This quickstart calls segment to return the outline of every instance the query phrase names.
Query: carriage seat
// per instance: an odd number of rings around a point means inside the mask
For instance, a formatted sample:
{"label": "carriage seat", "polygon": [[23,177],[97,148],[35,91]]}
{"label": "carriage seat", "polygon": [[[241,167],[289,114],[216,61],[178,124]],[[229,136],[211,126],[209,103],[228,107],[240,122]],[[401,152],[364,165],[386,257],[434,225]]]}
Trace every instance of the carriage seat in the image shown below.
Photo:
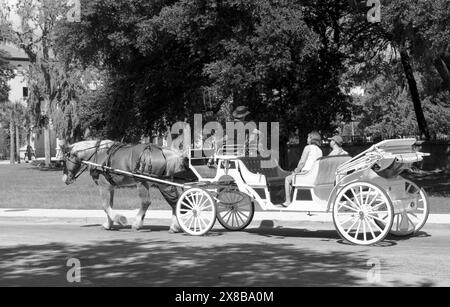
{"label": "carriage seat", "polygon": [[[261,174],[265,176],[267,184],[270,186],[275,185],[281,182],[284,183],[285,179],[290,173],[280,168],[277,162],[269,157],[266,158],[261,156],[255,157],[243,157],[239,158],[247,169],[250,172],[254,174]],[[262,167],[264,166],[262,162],[270,163],[270,167]]]}
{"label": "carriage seat", "polygon": [[310,171],[304,173],[300,173],[295,175],[293,181],[293,187],[308,187],[324,185],[334,185],[336,174],[337,168],[342,164],[350,160],[352,158],[348,155],[342,155],[338,156],[328,156],[317,159],[314,163]]}

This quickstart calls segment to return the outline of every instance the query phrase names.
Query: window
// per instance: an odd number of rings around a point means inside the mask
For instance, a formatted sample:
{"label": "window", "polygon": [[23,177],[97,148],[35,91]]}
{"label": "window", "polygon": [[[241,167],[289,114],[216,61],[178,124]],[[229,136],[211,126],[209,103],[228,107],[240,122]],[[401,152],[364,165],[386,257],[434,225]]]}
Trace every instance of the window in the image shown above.
{"label": "window", "polygon": [[28,96],[28,87],[23,87],[23,98],[27,98]]}

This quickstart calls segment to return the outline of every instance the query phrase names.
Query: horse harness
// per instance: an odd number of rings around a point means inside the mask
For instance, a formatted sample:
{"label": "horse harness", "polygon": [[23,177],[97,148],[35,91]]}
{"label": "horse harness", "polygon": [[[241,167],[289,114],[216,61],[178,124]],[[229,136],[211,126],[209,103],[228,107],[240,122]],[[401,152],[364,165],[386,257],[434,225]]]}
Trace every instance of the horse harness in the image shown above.
{"label": "horse harness", "polygon": [[[148,176],[152,176],[162,178],[156,174],[152,174],[153,169],[154,171],[154,166],[159,166],[152,163],[152,153],[154,153],[154,148],[151,144],[147,144],[143,149],[133,169],[133,173],[140,174],[144,174]],[[121,149],[127,147],[133,147],[127,144],[119,143],[114,143],[107,151],[107,155],[105,160],[102,165],[112,169],[112,159],[113,155],[117,153]],[[117,184],[114,180],[113,175],[113,171],[103,168],[102,173],[107,181],[113,186],[117,186]],[[160,152],[164,161],[162,170],[162,174],[166,173],[166,163],[167,159],[162,150]],[[169,178],[169,176],[165,176],[165,177]]]}

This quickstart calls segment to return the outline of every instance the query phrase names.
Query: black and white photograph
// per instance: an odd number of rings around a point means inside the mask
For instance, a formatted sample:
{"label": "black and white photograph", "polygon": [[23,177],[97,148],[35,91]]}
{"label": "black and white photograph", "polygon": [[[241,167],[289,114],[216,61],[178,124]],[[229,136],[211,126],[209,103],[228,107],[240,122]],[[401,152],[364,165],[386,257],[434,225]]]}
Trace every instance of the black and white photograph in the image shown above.
{"label": "black and white photograph", "polygon": [[450,287],[450,0],[0,0],[0,287],[149,287],[153,298],[180,304],[247,303],[270,304],[285,300],[281,292],[293,295],[302,287]]}

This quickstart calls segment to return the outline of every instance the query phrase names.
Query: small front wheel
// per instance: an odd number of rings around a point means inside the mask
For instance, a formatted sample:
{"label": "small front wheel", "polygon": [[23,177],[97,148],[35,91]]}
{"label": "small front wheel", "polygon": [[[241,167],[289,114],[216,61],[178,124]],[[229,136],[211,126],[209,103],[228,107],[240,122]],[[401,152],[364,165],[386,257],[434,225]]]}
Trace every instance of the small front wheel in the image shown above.
{"label": "small front wheel", "polygon": [[384,239],[391,229],[393,221],[394,212],[391,200],[384,190],[376,185],[368,182],[355,182],[349,184],[341,189],[334,200],[333,207],[333,220],[336,228],[340,236],[344,239],[354,244],[361,245],[372,245],[377,243]]}
{"label": "small front wheel", "polygon": [[183,231],[191,235],[200,236],[206,234],[214,225],[216,218],[216,209],[214,201],[210,194],[205,190],[198,188],[192,188],[185,191],[180,197],[177,203],[176,210],[176,216],[179,224]]}

